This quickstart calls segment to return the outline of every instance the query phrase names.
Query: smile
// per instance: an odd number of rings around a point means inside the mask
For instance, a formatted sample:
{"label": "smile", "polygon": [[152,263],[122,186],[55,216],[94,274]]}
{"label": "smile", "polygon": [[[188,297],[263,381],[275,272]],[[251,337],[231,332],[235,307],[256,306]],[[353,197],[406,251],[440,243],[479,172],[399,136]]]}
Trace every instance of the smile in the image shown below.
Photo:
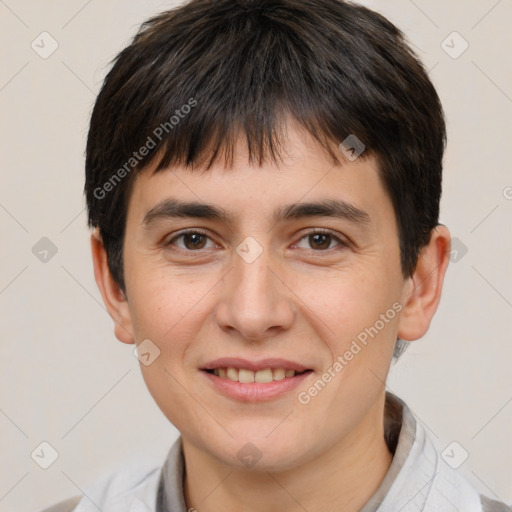
{"label": "smile", "polygon": [[297,372],[293,369],[275,368],[268,368],[256,371],[248,369],[229,367],[222,367],[211,370],[206,370],[210,373],[221,378],[227,379],[231,381],[243,383],[269,383],[275,381],[280,381],[286,378],[292,378],[298,373],[304,373],[302,372]]}
{"label": "smile", "polygon": [[299,363],[284,359],[270,358],[257,361],[253,361],[246,359],[229,357],[217,359],[202,366],[200,373],[205,377],[208,384],[217,393],[223,396],[239,402],[251,403],[268,401],[288,395],[309,377],[315,374],[314,370]]}

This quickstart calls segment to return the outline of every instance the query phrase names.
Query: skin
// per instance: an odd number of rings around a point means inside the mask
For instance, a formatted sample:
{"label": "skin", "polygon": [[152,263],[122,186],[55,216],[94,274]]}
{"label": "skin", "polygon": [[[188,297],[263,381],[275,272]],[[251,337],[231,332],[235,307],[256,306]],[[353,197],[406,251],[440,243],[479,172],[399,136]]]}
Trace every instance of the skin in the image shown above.
{"label": "skin", "polygon": [[[185,503],[201,512],[220,510],[265,511],[358,511],[380,485],[393,459],[384,440],[383,425],[385,382],[397,336],[410,342],[424,335],[437,308],[448,261],[450,234],[443,225],[433,230],[430,244],[422,250],[415,273],[406,279],[401,272],[398,234],[393,207],[377,173],[377,161],[371,156],[335,166],[320,146],[296,127],[289,124],[285,158],[278,164],[249,165],[245,144],[238,144],[233,168],[225,168],[222,159],[206,174],[178,167],[155,174],[149,168],[138,174],[129,200],[124,251],[125,295],[109,275],[105,251],[97,230],[91,237],[96,280],[114,322],[116,338],[125,343],[139,343],[148,337],[160,349],[160,355],[150,366],[140,365],[144,379],[157,404],[182,435],[186,467]],[[251,359],[278,357],[302,363],[314,370],[298,388],[270,401],[249,403],[222,396],[200,370],[207,361],[226,356]],[[308,389],[365,328],[371,326],[397,301],[403,308],[306,406],[298,402],[297,393]],[[273,211],[290,203],[322,201],[339,198],[368,213],[368,222],[321,216],[273,221]],[[157,218],[145,225],[144,216],[161,201],[169,198],[206,203],[220,207],[233,216],[230,221],[196,218]],[[235,250],[247,236],[255,238],[263,252],[253,263],[246,263]],[[254,466],[248,469],[236,454],[250,441],[262,456]],[[198,250],[189,238],[176,238],[184,228],[196,228],[206,232]],[[322,228],[334,231],[333,237],[311,239],[310,233]]]}

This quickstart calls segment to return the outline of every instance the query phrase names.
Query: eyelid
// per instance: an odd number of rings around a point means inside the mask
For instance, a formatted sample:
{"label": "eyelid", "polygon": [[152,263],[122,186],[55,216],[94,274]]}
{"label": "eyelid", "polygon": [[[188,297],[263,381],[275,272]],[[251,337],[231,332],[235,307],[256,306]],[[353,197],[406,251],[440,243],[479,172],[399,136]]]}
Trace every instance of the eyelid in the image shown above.
{"label": "eyelid", "polygon": [[[172,238],[164,242],[164,246],[172,245],[176,240],[185,235],[193,233],[194,234],[199,234],[204,236],[209,239],[213,242],[218,245],[208,232],[200,228],[186,228],[172,235]],[[186,251],[189,252],[198,252],[202,249],[195,251]],[[177,250],[185,250],[178,247]]]}
{"label": "eyelid", "polygon": [[326,234],[331,236],[338,244],[337,246],[330,249],[318,250],[312,249],[308,249],[311,251],[317,253],[328,252],[334,250],[338,247],[346,247],[349,245],[349,241],[343,237],[337,232],[327,228],[311,228],[310,230],[305,232],[300,235],[298,242],[294,243],[294,246],[305,238],[311,235],[318,234]]}
{"label": "eyelid", "polygon": [[[329,235],[337,242],[337,246],[330,249],[320,250],[308,249],[313,252],[327,252],[333,250],[340,246],[345,247],[349,245],[348,241],[342,237],[341,238],[337,232],[327,228],[311,228],[299,235],[298,241],[291,246],[295,246],[305,238],[311,235],[320,233]],[[210,235],[207,231],[201,228],[186,228],[174,234],[171,239],[163,245],[172,245],[176,240],[185,235],[190,233],[203,235],[217,245],[219,245]],[[195,251],[183,249],[179,248],[176,249],[188,252],[198,252],[206,249],[199,249]]]}

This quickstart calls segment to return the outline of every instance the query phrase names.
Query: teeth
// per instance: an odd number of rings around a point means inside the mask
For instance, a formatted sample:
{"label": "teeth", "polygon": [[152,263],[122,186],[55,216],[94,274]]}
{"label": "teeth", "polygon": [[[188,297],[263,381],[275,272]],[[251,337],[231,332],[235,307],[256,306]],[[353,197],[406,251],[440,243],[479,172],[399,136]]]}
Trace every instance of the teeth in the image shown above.
{"label": "teeth", "polygon": [[256,372],[254,375],[254,381],[260,383],[268,383],[273,381],[273,374],[271,369],[264,369],[266,370],[261,370]]}
{"label": "teeth", "polygon": [[241,368],[238,372],[238,378],[239,382],[244,383],[250,383],[255,381],[255,374],[253,371],[242,369]]}
{"label": "teeth", "polygon": [[283,380],[285,377],[285,373],[286,373],[284,369],[275,369],[271,372],[273,373],[273,380]]}
{"label": "teeth", "polygon": [[238,381],[239,373],[237,369],[230,367],[226,369],[226,377],[230,380],[234,381]]}
{"label": "teeth", "polygon": [[214,375],[234,381],[244,383],[269,383],[273,381],[278,381],[295,376],[296,372],[293,370],[286,370],[282,368],[274,369],[266,368],[268,369],[260,370],[255,372],[247,369],[239,369],[231,367],[226,368],[217,368],[213,370]]}

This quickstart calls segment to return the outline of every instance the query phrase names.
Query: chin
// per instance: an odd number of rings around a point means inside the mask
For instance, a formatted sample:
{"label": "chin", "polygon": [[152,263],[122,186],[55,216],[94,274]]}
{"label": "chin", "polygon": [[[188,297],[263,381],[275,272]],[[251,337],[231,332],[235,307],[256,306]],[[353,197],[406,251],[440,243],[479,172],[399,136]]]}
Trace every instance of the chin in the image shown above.
{"label": "chin", "polygon": [[279,422],[274,422],[273,427],[269,429],[266,421],[264,427],[258,428],[258,424],[228,439],[220,438],[208,445],[208,451],[214,456],[227,465],[240,470],[279,472],[295,468],[301,459],[307,458],[308,447],[304,445],[303,438],[299,433],[293,433],[284,429],[280,432],[272,431]]}

